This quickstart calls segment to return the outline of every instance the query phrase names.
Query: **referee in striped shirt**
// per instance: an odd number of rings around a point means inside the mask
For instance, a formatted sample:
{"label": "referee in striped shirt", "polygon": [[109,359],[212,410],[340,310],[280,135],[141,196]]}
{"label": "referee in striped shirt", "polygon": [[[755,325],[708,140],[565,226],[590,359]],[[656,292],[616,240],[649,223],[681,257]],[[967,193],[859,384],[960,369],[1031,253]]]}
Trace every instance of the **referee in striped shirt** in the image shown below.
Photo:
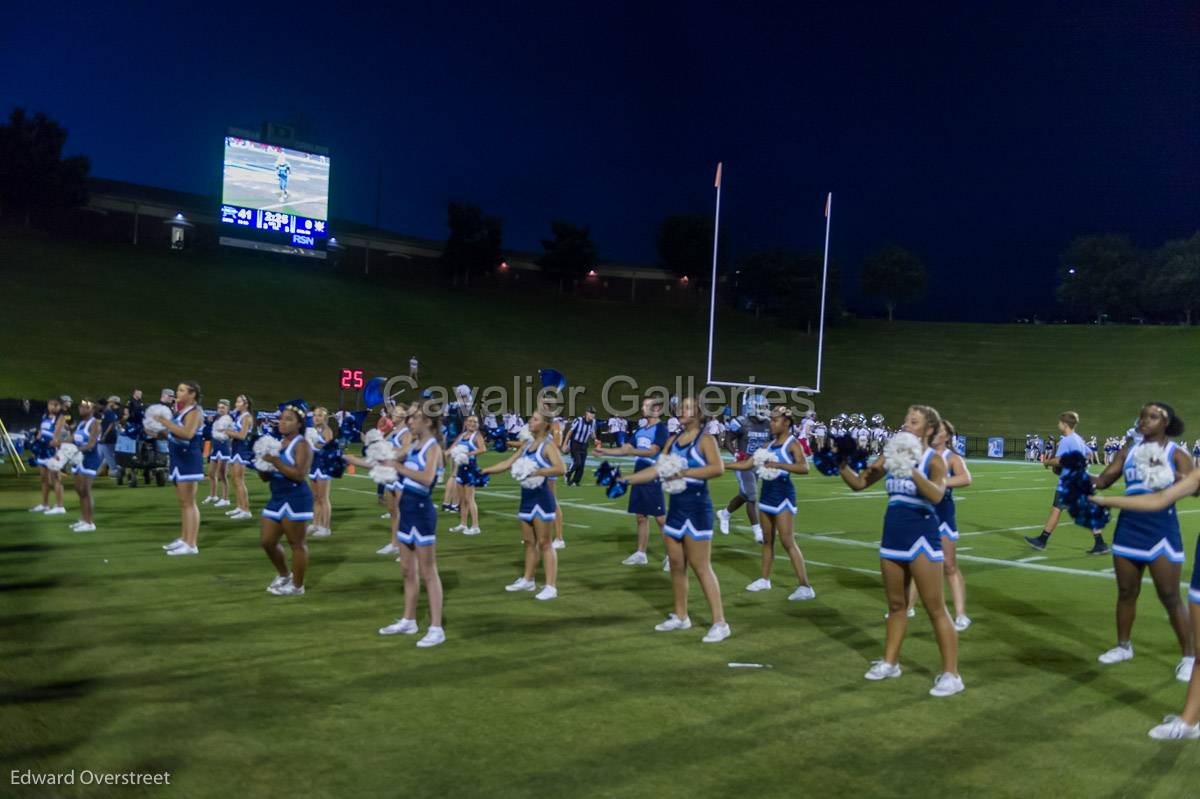
{"label": "referee in striped shirt", "polygon": [[572,466],[566,477],[566,485],[580,486],[584,472],[588,448],[596,438],[596,419],[594,406],[587,406],[583,417],[577,417],[573,422],[567,436],[569,443]]}

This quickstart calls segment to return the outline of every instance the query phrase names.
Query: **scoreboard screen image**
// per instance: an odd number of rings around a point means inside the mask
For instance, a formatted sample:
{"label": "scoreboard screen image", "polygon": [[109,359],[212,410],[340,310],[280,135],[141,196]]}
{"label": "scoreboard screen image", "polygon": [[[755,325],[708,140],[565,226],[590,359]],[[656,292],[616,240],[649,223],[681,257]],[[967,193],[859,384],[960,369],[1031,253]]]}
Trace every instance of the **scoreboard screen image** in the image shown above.
{"label": "scoreboard screen image", "polygon": [[311,153],[228,135],[225,139],[222,193],[221,224],[231,226],[230,235],[256,239],[263,239],[293,248],[324,249],[328,235],[328,199],[330,160],[327,155]]}

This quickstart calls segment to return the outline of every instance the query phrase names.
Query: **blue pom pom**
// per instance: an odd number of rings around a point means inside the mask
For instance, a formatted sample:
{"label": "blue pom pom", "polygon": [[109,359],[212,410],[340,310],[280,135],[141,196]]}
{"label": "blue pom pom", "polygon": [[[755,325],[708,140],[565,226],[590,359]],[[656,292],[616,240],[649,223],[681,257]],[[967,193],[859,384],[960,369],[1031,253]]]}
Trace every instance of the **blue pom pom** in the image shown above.
{"label": "blue pom pom", "polygon": [[628,481],[620,481],[614,480],[608,487],[606,491],[606,496],[611,499],[615,499],[621,497],[627,492],[628,486]]}
{"label": "blue pom pom", "polygon": [[840,468],[834,453],[827,448],[817,451],[813,456],[814,467],[824,476],[836,476]]}
{"label": "blue pom pom", "polygon": [[597,485],[606,486],[612,483],[614,470],[612,464],[607,461],[602,461],[598,467],[594,470],[593,474],[596,479]]}

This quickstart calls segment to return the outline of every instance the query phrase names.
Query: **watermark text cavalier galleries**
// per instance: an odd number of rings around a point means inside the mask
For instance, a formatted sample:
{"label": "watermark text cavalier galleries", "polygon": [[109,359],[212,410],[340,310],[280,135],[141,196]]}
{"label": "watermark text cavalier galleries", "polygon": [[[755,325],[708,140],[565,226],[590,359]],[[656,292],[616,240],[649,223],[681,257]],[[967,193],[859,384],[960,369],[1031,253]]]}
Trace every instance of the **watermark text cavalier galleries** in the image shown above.
{"label": "watermark text cavalier galleries", "polygon": [[35,772],[31,770],[15,770],[10,771],[10,784],[26,786],[35,785],[90,785],[123,786],[171,785],[171,772],[101,772],[88,769],[78,770],[74,769],[64,772]]}
{"label": "watermark text cavalier galleries", "polygon": [[[515,375],[511,385],[471,386],[428,386],[422,391],[423,399],[440,407],[455,401],[476,406],[479,412],[498,414],[511,410],[526,414],[540,408],[568,416],[580,416],[584,405],[595,405],[603,416],[632,416],[639,413],[643,399],[653,399],[659,403],[664,412],[669,412],[672,399],[691,396],[698,400],[703,416],[720,416],[727,406],[737,413],[740,395],[750,390],[762,396],[770,406],[787,405],[803,410],[814,410],[811,396],[798,390],[783,390],[775,388],[727,388],[699,383],[692,377],[676,377],[672,386],[658,385],[640,386],[637,380],[627,375],[615,375],[605,381],[598,396],[590,395],[585,403],[582,398],[588,390],[588,386],[572,385],[564,391],[535,385],[533,377]],[[383,396],[401,402],[415,400],[417,383],[406,375],[397,375],[388,380],[383,389]]]}

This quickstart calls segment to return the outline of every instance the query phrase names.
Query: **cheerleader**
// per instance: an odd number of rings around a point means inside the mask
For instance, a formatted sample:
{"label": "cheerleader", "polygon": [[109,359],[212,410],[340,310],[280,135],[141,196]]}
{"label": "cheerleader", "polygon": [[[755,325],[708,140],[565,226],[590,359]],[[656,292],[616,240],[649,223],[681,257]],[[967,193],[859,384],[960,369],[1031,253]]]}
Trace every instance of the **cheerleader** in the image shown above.
{"label": "cheerleader", "polygon": [[507,459],[482,470],[482,474],[496,474],[507,470],[521,459],[529,461],[532,468],[522,482],[544,478],[536,487],[530,488],[522,485],[518,514],[521,524],[524,553],[524,571],[522,576],[505,588],[508,592],[535,591],[534,574],[540,557],[543,562],[545,585],[534,597],[539,600],[551,600],[557,598],[557,555],[554,544],[554,523],[557,504],[549,478],[561,476],[567,472],[560,453],[549,434],[554,416],[548,411],[540,408],[531,415],[527,426],[533,440],[522,442],[519,448]]}
{"label": "cheerleader", "polygon": [[249,508],[248,492],[245,481],[245,468],[253,465],[254,457],[252,449],[255,419],[253,409],[252,399],[244,394],[236,396],[233,414],[235,425],[229,432],[231,452],[228,467],[235,494],[235,508],[225,514],[232,519],[241,520],[253,518]]}
{"label": "cheerleader", "polygon": [[[1061,460],[1066,455],[1077,454],[1087,459],[1087,447],[1081,436],[1075,430],[1079,421],[1079,415],[1073,411],[1066,411],[1059,416],[1058,428],[1062,436],[1058,444],[1053,457],[1042,459],[1043,466],[1058,473]],[[1057,526],[1064,508],[1061,492],[1056,492],[1052,507],[1043,531],[1037,536],[1024,536],[1026,542],[1032,547],[1040,551],[1045,551],[1050,536]],[[1093,530],[1094,545],[1086,554],[1101,555],[1110,552],[1100,530]],[[1053,439],[1049,438],[1046,447],[1047,453],[1053,445]]]}
{"label": "cheerleader", "polygon": [[336,436],[329,423],[329,413],[325,407],[316,407],[312,413],[312,427],[305,433],[313,452],[312,462],[309,475],[313,497],[313,523],[309,526],[308,533],[313,538],[323,538],[331,536],[331,499],[330,495],[331,475],[325,472],[327,451],[331,453],[336,452],[336,445],[329,446]]}
{"label": "cheerleader", "polygon": [[[887,476],[884,487],[889,497],[880,549],[881,569],[889,610],[884,658],[875,662],[864,676],[869,681],[900,677],[899,654],[907,626],[907,588],[914,582],[934,628],[944,667],[929,694],[938,697],[950,696],[965,690],[957,665],[957,634],[945,606],[943,591],[943,557],[936,506],[944,497],[946,462],[928,446],[940,427],[940,417],[934,408],[914,404],[907,411],[902,430],[917,437],[923,450],[908,473],[888,473],[886,453],[860,473],[852,470],[849,464],[842,464],[840,475],[852,490],[861,491]],[[889,447],[903,444],[897,435],[889,443]]]}
{"label": "cheerleader", "polygon": [[[943,419],[938,433],[933,440],[934,451],[943,459],[946,469],[945,484],[946,488],[942,501],[934,508],[940,521],[939,530],[944,561],[943,568],[946,580],[950,587],[955,613],[953,621],[956,631],[961,632],[967,629],[972,622],[965,612],[965,580],[957,565],[956,548],[959,537],[956,520],[956,511],[952,492],[954,488],[962,488],[971,485],[972,477],[964,459],[950,447],[956,439],[956,430],[950,421]],[[914,598],[910,590],[909,609],[913,608]]]}
{"label": "cheerleader", "polygon": [[808,474],[808,465],[801,440],[792,434],[794,415],[790,408],[778,405],[770,415],[770,432],[773,438],[763,449],[768,456],[732,462],[727,468],[737,471],[765,468],[779,472],[774,478],[763,478],[758,507],[763,532],[762,577],[749,584],[745,590],[752,592],[770,590],[772,586],[770,577],[774,561],[774,544],[777,533],[790,560],[799,586],[787,597],[792,601],[815,599],[815,592],[808,580],[803,556],[795,541],[793,528],[796,511],[796,493],[789,474]]}
{"label": "cheerleader", "polygon": [[[697,400],[687,396],[676,405],[681,430],[669,439],[664,448],[666,454],[683,460],[686,465],[681,471],[666,475],[668,491],[672,482],[683,481],[682,491],[671,493],[665,524],[663,528],[670,565],[675,610],[665,620],[654,627],[656,631],[686,630],[691,627],[687,604],[688,596],[687,565],[691,565],[707,599],[713,620],[712,626],[702,640],[706,643],[715,643],[729,637],[731,630],[725,619],[719,584],[710,562],[713,529],[713,509],[706,482],[720,476],[725,469],[715,439],[703,432],[704,421]],[[635,472],[629,479],[630,486],[649,484],[659,479],[665,463]]]}
{"label": "cheerleader", "polygon": [[95,407],[91,400],[83,399],[79,405],[80,419],[74,430],[73,442],[82,455],[82,461],[73,468],[75,490],[79,498],[81,519],[69,528],[75,532],[92,532],[96,530],[94,522],[94,503],[92,493],[92,483],[102,462],[98,448],[100,424],[95,415]]}
{"label": "cheerleader", "polygon": [[[557,503],[557,476],[551,476],[547,478],[550,485],[550,490],[555,499],[555,511],[553,548],[557,550],[565,548],[566,544],[563,535],[564,522],[562,506]],[[554,446],[560,453],[564,452],[564,429],[563,420],[558,417],[553,417],[550,428],[550,432]]]}
{"label": "cheerleader", "polygon": [[170,418],[160,420],[168,435],[168,447],[170,462],[170,479],[174,482],[181,513],[181,536],[164,548],[168,556],[198,555],[198,535],[200,516],[195,497],[198,482],[204,479],[202,426],[204,416],[199,404],[201,394],[199,385],[193,381],[180,382],[176,394],[176,414]]}
{"label": "cheerleader", "polygon": [[[465,535],[475,536],[481,533],[479,525],[479,512],[475,497],[475,487],[458,476],[457,466],[452,464],[455,471],[455,481],[459,493],[458,502],[460,509],[460,525],[450,528],[450,532],[461,532]],[[465,447],[468,455],[467,467],[474,468],[477,464],[476,455],[484,450],[484,443],[479,430],[479,418],[474,415],[468,415],[464,421],[464,430],[454,442],[451,451],[457,446]]]}
{"label": "cheerleader", "polygon": [[[215,507],[227,507],[231,504],[228,499],[229,488],[228,469],[232,449],[230,439],[218,440],[215,436],[211,436],[210,443],[209,464],[209,482],[210,492],[201,504],[213,503]],[[221,419],[229,414],[230,402],[226,399],[219,399],[217,406],[216,416],[213,421],[213,427]]]}
{"label": "cheerleader", "polygon": [[[262,459],[274,467],[271,471],[259,471],[260,479],[270,482],[270,499],[262,511],[260,543],[278,574],[267,588],[267,592],[279,596],[302,596],[305,592],[304,582],[308,560],[305,538],[307,522],[313,520],[313,495],[306,480],[311,465],[312,451],[301,432],[305,427],[306,414],[302,409],[290,404],[279,415],[278,426],[281,442],[278,455],[264,455]],[[281,537],[286,537],[292,551],[292,569],[289,574],[281,542]]]}
{"label": "cheerleader", "polygon": [[[1195,469],[1164,490],[1148,493],[1127,494],[1123,496],[1090,496],[1092,502],[1109,507],[1120,508],[1124,517],[1126,510],[1149,514],[1158,514],[1173,507],[1175,502],[1200,492],[1200,469]],[[1169,715],[1164,718],[1163,723],[1151,729],[1148,734],[1151,738],[1162,740],[1175,739],[1200,739],[1200,671],[1193,668],[1191,674],[1183,710],[1179,715]],[[1193,640],[1200,639],[1200,539],[1198,539],[1194,559],[1194,566],[1188,595],[1190,607],[1191,628],[1190,632]],[[1178,666],[1177,677],[1181,677]]]}
{"label": "cheerleader", "polygon": [[438,421],[427,409],[414,406],[407,419],[411,442],[403,461],[395,467],[405,487],[399,498],[399,526],[397,535],[404,578],[404,615],[394,623],[379,630],[380,635],[416,634],[419,630],[416,618],[420,584],[424,582],[430,609],[430,625],[426,633],[415,645],[425,649],[445,642],[442,617],[443,603],[443,588],[437,568],[435,544],[436,538],[437,509],[431,494],[436,484],[442,453],[437,440]]}
{"label": "cheerleader", "polygon": [[[59,442],[63,440],[66,421],[62,411],[62,402],[57,398],[50,398],[47,402],[47,410],[39,422],[38,435],[33,448],[36,464],[39,468],[41,480],[41,502],[28,510],[47,515],[62,515],[66,513],[63,504],[63,490],[60,472],[47,467],[46,463],[52,458]],[[53,490],[55,505],[48,505],[51,490]]]}
{"label": "cheerleader", "polygon": [[[634,472],[652,468],[668,439],[667,424],[661,420],[662,402],[647,396],[642,403],[643,421],[634,433],[632,442],[608,448],[597,446],[594,450],[598,457],[635,456]],[[632,485],[629,490],[628,512],[636,516],[637,550],[623,561],[623,565],[646,565],[648,561],[649,520],[653,517],[662,536],[665,523],[665,511],[661,481],[657,479],[650,482]]]}
{"label": "cheerleader", "polygon": [[[390,535],[388,543],[376,552],[383,555],[396,554],[400,551],[395,543],[399,522],[399,499],[404,489],[403,480],[398,477],[396,481],[385,486],[386,491],[387,517],[390,521],[389,529]],[[401,403],[393,406],[389,415],[390,429],[388,440],[393,448],[403,450],[411,443],[411,435],[407,423],[409,408]]]}
{"label": "cheerleader", "polygon": [[[1130,660],[1134,655],[1131,638],[1144,573],[1148,570],[1180,646],[1182,657],[1174,672],[1178,680],[1186,682],[1191,678],[1194,662],[1194,643],[1185,608],[1179,589],[1182,566],[1185,557],[1178,517],[1173,504],[1155,512],[1124,509],[1117,520],[1112,547],[1114,568],[1118,591],[1116,609],[1116,646],[1100,655],[1099,662],[1108,665]],[[1193,472],[1193,464],[1186,450],[1169,439],[1182,435],[1185,426],[1170,405],[1154,402],[1141,408],[1136,429],[1142,440],[1125,445],[1114,462],[1092,481],[1098,489],[1108,488],[1124,475],[1126,495],[1133,496],[1164,488]]]}

